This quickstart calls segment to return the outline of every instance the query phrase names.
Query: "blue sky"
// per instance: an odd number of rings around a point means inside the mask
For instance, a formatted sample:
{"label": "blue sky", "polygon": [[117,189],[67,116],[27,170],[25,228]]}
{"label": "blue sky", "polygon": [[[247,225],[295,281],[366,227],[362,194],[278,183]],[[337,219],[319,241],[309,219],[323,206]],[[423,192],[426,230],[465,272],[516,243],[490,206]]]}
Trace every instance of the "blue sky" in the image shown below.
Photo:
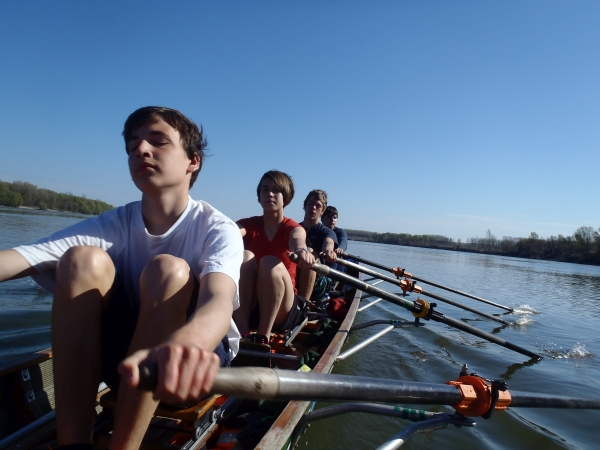
{"label": "blue sky", "polygon": [[418,234],[441,234],[456,238],[483,236],[489,227],[496,236],[570,235],[581,225],[600,227],[600,210],[595,202],[600,189],[600,2],[536,1],[334,1],[122,2],[39,1],[0,2],[0,181],[28,181],[42,187],[123,205],[141,197],[129,178],[121,130],[127,115],[142,105],[162,105],[176,108],[204,126],[212,153],[191,193],[236,219],[261,213],[254,191],[262,172],[274,168],[288,172],[295,180],[297,195],[285,214],[300,221],[303,197],[313,187],[327,190],[330,203],[340,209],[340,227]]}

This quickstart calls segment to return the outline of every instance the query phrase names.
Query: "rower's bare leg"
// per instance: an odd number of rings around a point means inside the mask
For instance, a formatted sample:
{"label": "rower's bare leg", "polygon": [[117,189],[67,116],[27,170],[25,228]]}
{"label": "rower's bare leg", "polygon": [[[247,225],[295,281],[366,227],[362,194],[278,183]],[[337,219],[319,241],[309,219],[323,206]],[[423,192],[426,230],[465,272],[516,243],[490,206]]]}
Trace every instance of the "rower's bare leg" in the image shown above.
{"label": "rower's bare leg", "polygon": [[285,324],[289,313],[293,305],[294,297],[294,292],[292,282],[288,272],[281,260],[273,256],[266,256],[261,259],[259,266],[257,284],[257,295],[260,311],[260,318],[257,333],[269,337],[273,327],[279,328]]}
{"label": "rower's bare leg", "polygon": [[52,313],[52,325],[51,329],[53,353],[53,364],[56,401],[56,416],[58,445],[90,443],[95,415],[94,407],[100,376],[100,356],[101,312],[110,300],[111,289],[115,276],[114,266],[108,254],[100,248],[91,246],[76,246],[66,251],[59,261],[56,268],[56,282]]}
{"label": "rower's bare leg", "polygon": [[233,314],[234,320],[238,329],[243,336],[248,333],[250,329],[249,322],[250,314],[256,304],[256,298],[254,294],[258,273],[258,269],[255,256],[252,252],[245,250],[242,264],[240,270],[239,292],[240,306]]}
{"label": "rower's bare leg", "polygon": [[[170,335],[185,324],[187,311],[194,288],[194,276],[185,260],[168,255],[158,255],[146,266],[140,278],[140,311],[134,335],[128,351],[128,355],[138,350],[153,347],[167,340]],[[151,392],[143,392],[129,387],[121,380],[115,415],[115,421],[110,446],[110,450],[125,449],[138,449],[158,403]]]}
{"label": "rower's bare leg", "polygon": [[298,294],[308,300],[310,299],[314,286],[316,279],[316,274],[313,270],[307,269],[297,269],[297,284]]}

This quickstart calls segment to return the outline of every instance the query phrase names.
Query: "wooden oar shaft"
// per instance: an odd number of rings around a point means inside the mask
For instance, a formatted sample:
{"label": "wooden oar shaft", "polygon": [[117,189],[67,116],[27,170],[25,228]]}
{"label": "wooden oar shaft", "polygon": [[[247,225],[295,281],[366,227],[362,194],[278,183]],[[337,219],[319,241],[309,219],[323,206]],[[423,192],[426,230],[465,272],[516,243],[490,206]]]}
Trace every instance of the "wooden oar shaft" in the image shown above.
{"label": "wooden oar shaft", "polygon": [[[417,281],[434,286],[447,291],[451,292],[485,303],[492,305],[511,312],[513,311],[513,308],[506,306],[500,304],[471,294],[467,293],[436,283],[415,276],[411,274],[411,278]],[[386,266],[380,264],[372,261],[367,260],[358,256],[346,253],[342,253],[345,258],[349,258],[380,269],[393,273],[393,268]]]}
{"label": "wooden oar shaft", "polygon": [[[384,275],[365,267],[340,258],[338,258],[336,262],[341,265],[354,269],[366,274],[374,276],[392,284],[399,286],[403,289],[406,284],[406,281]],[[439,300],[457,307],[471,312],[485,318],[501,323],[505,325],[509,325],[509,322],[471,307],[459,303],[441,296],[419,289],[422,294],[429,297]]]}
{"label": "wooden oar shaft", "polygon": [[[420,312],[422,307],[420,304],[406,299],[365,283],[353,277],[330,268],[328,266],[316,263],[312,266],[312,270],[320,274],[342,282],[365,292],[373,293],[378,297],[411,311]],[[431,320],[444,323],[501,346],[535,359],[542,359],[542,356],[511,343],[501,338],[468,325],[463,322],[444,315],[437,310],[431,316]],[[293,255],[290,259],[294,260]]]}
{"label": "wooden oar shaft", "polygon": [[[461,401],[461,392],[453,385],[416,382],[344,375],[300,372],[250,367],[220,368],[210,393],[228,395],[240,398],[260,400],[286,400],[353,401],[364,401],[390,403],[434,405],[455,405]],[[510,405],[516,407],[544,407],[559,408],[600,409],[600,399],[589,399],[510,391],[512,400]],[[149,372],[153,377],[157,373],[156,366],[148,371],[144,370],[147,366],[141,366],[141,372],[145,378]],[[156,378],[145,380],[145,386],[156,386]]]}

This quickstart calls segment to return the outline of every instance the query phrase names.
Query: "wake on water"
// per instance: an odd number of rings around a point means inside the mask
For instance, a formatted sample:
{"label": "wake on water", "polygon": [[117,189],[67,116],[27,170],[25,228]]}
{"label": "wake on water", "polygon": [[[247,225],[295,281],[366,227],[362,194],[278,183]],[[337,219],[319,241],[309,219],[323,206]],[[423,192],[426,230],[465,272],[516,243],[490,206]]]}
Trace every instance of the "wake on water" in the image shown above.
{"label": "wake on water", "polygon": [[591,358],[596,356],[586,350],[586,344],[576,343],[573,348],[569,350],[565,350],[561,348],[560,350],[547,350],[553,359],[572,359]]}
{"label": "wake on water", "polygon": [[[574,346],[572,349],[562,349],[562,347],[558,350],[551,349],[547,351],[552,359],[588,358],[596,356],[586,350],[586,345],[578,342]],[[536,310],[528,304],[524,304],[517,307],[513,310],[512,314],[519,316],[523,316],[516,320],[512,325],[523,326],[533,322],[532,315],[540,314],[540,312]]]}
{"label": "wake on water", "polygon": [[540,313],[528,304],[523,304],[513,309],[512,314],[518,316],[522,316],[513,322],[511,325],[516,326],[525,326],[534,321],[530,316]]}
{"label": "wake on water", "polygon": [[530,315],[539,314],[539,311],[535,310],[534,308],[527,304],[523,304],[513,309],[513,310],[512,314],[517,315],[525,316]]}

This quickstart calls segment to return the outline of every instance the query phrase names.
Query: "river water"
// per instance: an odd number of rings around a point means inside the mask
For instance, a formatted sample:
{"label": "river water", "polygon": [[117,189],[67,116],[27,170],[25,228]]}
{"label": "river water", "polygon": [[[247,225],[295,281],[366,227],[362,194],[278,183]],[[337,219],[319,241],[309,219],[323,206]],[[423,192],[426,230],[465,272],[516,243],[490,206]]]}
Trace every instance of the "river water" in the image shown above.
{"label": "river water", "polygon": [[[544,356],[543,360],[534,362],[519,354],[438,323],[430,322],[417,329],[395,330],[336,366],[333,372],[402,380],[441,383],[457,378],[463,363],[485,378],[505,380],[512,390],[600,398],[600,363],[597,357],[600,353],[600,267],[350,241],[348,252],[385,265],[405,268],[416,276],[474,294],[515,309],[512,313],[420,283],[426,290],[492,314],[498,314],[513,325],[504,326],[438,301],[439,311]],[[414,436],[401,448],[414,449],[460,448],[465,449],[519,449],[598,448],[600,435],[600,412],[521,408],[495,413],[490,420],[478,419],[476,428],[450,428]],[[51,297],[30,279],[26,278],[0,284],[0,360],[7,361],[50,345],[50,319]],[[369,449],[382,444],[409,423],[400,419],[354,413],[313,423],[300,442],[300,448],[323,449]],[[85,216],[0,207],[0,250],[33,241],[80,220]],[[397,306],[382,302],[357,314],[356,323],[377,319],[412,318],[408,312]],[[379,326],[352,333],[345,349],[378,331]],[[398,292],[398,288],[383,283],[377,286],[392,292]],[[452,412],[448,407],[424,408],[428,410]],[[408,298],[414,300],[418,297],[412,293]]]}

